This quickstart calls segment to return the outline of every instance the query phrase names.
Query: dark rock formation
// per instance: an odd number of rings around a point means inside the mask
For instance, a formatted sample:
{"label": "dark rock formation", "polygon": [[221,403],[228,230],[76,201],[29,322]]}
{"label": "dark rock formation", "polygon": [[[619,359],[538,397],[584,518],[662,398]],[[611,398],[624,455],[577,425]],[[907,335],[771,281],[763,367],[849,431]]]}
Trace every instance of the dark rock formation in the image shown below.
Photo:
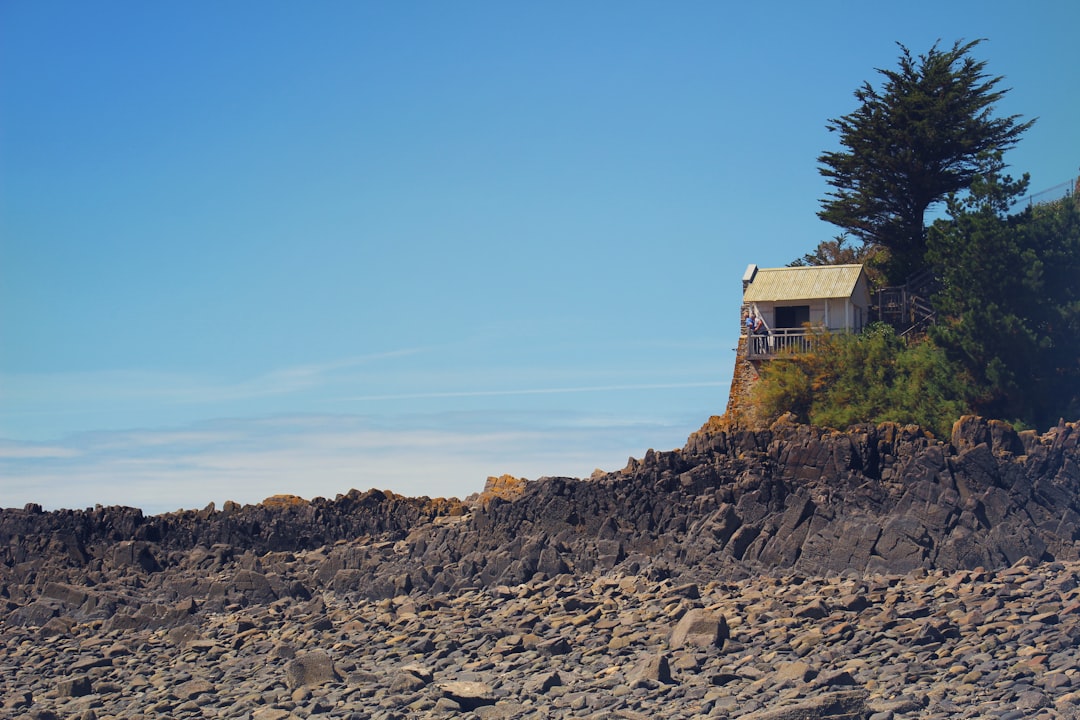
{"label": "dark rock formation", "polygon": [[[958,422],[948,443],[917,428],[885,424],[832,432],[782,420],[767,430],[702,428],[681,450],[648,453],[622,470],[587,479],[551,478],[516,484],[512,502],[490,492],[470,509],[453,500],[412,499],[381,491],[351,492],[334,500],[280,497],[259,505],[145,516],[137,509],[118,507],[42,512],[38,506],[0,511],[0,590],[17,622],[64,615],[107,618],[138,599],[101,583],[105,577],[162,575],[174,601],[192,598],[217,604],[270,602],[281,597],[307,597],[318,586],[378,598],[405,594],[416,588],[433,591],[523,583],[533,577],[619,569],[652,577],[704,580],[778,569],[817,574],[833,572],[906,572],[913,569],[1001,568],[1028,556],[1037,560],[1077,559],[1080,534],[1080,456],[1077,425],[1063,423],[1046,434],[1016,433],[1003,423],[968,417]],[[284,580],[274,566],[288,564],[288,553],[321,548],[325,558],[312,578]],[[122,621],[177,623],[184,611],[161,607],[147,617]],[[200,570],[195,574],[160,573],[176,567]]]}
{"label": "dark rock formation", "polygon": [[167,551],[190,551],[198,547],[213,548],[218,562],[238,548],[260,555],[274,551],[310,549],[366,535],[401,534],[436,517],[460,515],[466,510],[458,500],[411,498],[377,490],[362,493],[354,490],[331,501],[322,498],[306,501],[275,496],[258,505],[228,504],[219,512],[212,505],[201,511],[186,511],[146,517],[140,509],[117,506],[43,512],[38,504],[0,511],[0,563],[10,566],[45,557],[62,564],[79,567],[98,559],[113,566],[150,572],[161,569],[160,563]]}
{"label": "dark rock formation", "polygon": [[854,427],[844,434],[781,421],[766,431],[716,431],[696,433],[681,451],[650,452],[621,471],[587,480],[551,478],[531,483],[517,502],[491,501],[484,511],[475,511],[466,526],[417,526],[406,540],[405,552],[415,565],[401,564],[403,573],[442,568],[433,578],[436,583],[515,584],[541,573],[553,575],[567,568],[587,572],[622,564],[630,573],[644,569],[658,576],[712,577],[786,567],[808,573],[864,571],[905,572],[914,568],[956,569],[1006,566],[1026,556],[1038,559],[1076,559],[1080,534],[1080,467],[1076,425],[1063,423],[1043,437],[1016,433],[1002,424],[969,417],[957,423],[950,443],[940,442],[918,428],[890,425]]}

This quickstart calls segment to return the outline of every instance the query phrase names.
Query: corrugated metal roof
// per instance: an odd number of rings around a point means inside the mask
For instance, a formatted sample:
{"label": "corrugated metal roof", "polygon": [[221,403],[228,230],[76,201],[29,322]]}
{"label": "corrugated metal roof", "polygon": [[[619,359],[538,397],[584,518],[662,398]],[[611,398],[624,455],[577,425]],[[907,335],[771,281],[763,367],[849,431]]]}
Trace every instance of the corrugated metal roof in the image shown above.
{"label": "corrugated metal roof", "polygon": [[744,293],[744,302],[772,302],[790,300],[803,300],[833,298],[846,298],[852,295],[863,269],[861,265],[824,266],[767,268],[759,269]]}

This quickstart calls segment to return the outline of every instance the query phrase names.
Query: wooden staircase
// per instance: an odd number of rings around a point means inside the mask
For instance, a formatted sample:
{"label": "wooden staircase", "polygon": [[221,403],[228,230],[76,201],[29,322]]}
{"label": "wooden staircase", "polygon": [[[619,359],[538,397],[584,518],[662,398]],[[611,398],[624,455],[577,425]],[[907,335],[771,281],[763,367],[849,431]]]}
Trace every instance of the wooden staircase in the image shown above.
{"label": "wooden staircase", "polygon": [[875,293],[875,301],[870,314],[875,319],[890,324],[901,337],[905,337],[924,333],[928,327],[936,322],[937,314],[929,299],[941,288],[933,269],[927,269],[910,277],[904,285],[882,288]]}

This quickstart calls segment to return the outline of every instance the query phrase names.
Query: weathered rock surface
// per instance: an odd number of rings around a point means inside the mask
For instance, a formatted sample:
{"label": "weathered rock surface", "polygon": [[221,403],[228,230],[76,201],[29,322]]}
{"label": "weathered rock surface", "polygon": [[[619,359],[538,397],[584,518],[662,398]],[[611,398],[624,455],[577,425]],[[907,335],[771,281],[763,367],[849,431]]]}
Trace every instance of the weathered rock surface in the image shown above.
{"label": "weathered rock surface", "polygon": [[[807,573],[1003,567],[1027,555],[1039,559],[1076,559],[1080,534],[1080,429],[1066,422],[1043,436],[1014,432],[1002,423],[967,417],[958,423],[949,442],[937,441],[916,427],[860,426],[843,433],[780,422],[767,431],[699,431],[678,451],[648,453],[622,470],[585,480],[550,478],[514,486],[521,496],[511,502],[489,493],[473,508],[454,500],[412,499],[378,491],[351,492],[334,500],[283,501],[144,517],[138,509],[113,507],[43,513],[36,508],[0,511],[0,562],[28,573],[41,572],[44,557],[53,565],[141,575],[192,563],[212,574],[240,554],[260,555],[326,548],[326,562],[317,575],[317,584],[364,585],[372,596],[389,597],[410,586],[433,590],[525,582],[534,575],[616,569],[696,577],[788,567]],[[275,587],[272,575],[261,580],[255,567],[245,587],[219,588],[218,592],[264,596],[303,593],[309,586]],[[335,547],[336,542],[376,537],[386,543]],[[206,580],[176,594],[202,597]]]}
{"label": "weathered rock surface", "polygon": [[[614,573],[536,578],[519,585],[435,594],[419,591],[384,600],[367,599],[363,593],[322,591],[318,603],[287,597],[264,604],[235,604],[220,610],[199,607],[184,626],[106,631],[101,620],[74,622],[55,635],[33,625],[0,625],[0,716],[20,718],[287,718],[291,717],[376,718],[508,717],[519,718],[835,718],[1074,718],[1080,715],[1080,562],[1022,562],[1008,568],[816,577],[787,573],[705,583],[693,599],[676,582]],[[687,616],[725,617],[730,635],[720,643],[676,646],[673,632]],[[286,578],[310,575],[322,561],[319,551],[299,552],[281,568]],[[799,612],[816,604],[828,609],[822,618]],[[554,642],[565,646],[562,652],[543,652]],[[852,605],[844,600],[856,595],[865,601]]]}
{"label": "weathered rock surface", "polygon": [[722,645],[729,635],[726,619],[722,616],[707,612],[701,609],[692,609],[684,615],[674,629],[669,641],[672,646],[679,648],[687,646],[705,648]]}
{"label": "weathered rock surface", "polygon": [[489,493],[474,502],[406,498],[376,491],[308,501],[283,495],[256,506],[235,505],[149,517],[130,507],[44,512],[35,506],[0,511],[0,716],[103,718],[480,717],[831,717],[835,718],[1080,717],[1080,455],[1077,425],[1064,423],[1044,435],[1014,432],[1004,424],[965,417],[945,443],[909,426],[856,427],[843,434],[782,422],[765,432],[701,429],[680,451],[648,453],[614,473],[513,483],[514,493]]}

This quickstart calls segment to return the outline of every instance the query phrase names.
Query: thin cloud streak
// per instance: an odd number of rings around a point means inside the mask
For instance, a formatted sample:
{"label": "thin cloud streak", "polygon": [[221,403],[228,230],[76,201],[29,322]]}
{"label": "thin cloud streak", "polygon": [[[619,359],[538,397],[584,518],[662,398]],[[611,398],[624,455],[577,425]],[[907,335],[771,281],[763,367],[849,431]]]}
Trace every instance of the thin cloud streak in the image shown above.
{"label": "thin cloud streak", "polygon": [[79,452],[70,448],[33,444],[1,443],[0,448],[0,460],[9,459],[30,459],[65,458],[78,456]]}
{"label": "thin cloud streak", "polygon": [[701,382],[587,386],[583,387],[540,388],[526,389],[457,391],[368,395],[344,398],[349,401],[371,401],[458,398],[546,395],[653,390],[689,389],[712,387],[725,387],[730,383],[715,381],[705,381]]}
{"label": "thin cloud streak", "polygon": [[396,359],[415,355],[428,351],[422,348],[411,348],[356,356],[333,361],[294,366],[270,371],[246,383],[255,388],[265,388],[283,387],[287,393],[294,389],[306,389],[323,381],[330,375],[346,370],[364,366],[376,361]]}
{"label": "thin cloud streak", "polygon": [[80,401],[107,398],[112,400],[129,398],[150,399],[179,403],[217,402],[286,394],[303,391],[327,382],[342,371],[360,367],[383,360],[391,360],[427,352],[425,348],[411,348],[349,357],[338,360],[279,368],[251,377],[232,382],[196,374],[138,370],[115,370],[45,373],[0,373],[0,383],[7,403],[32,403],[43,398],[72,397]]}
{"label": "thin cloud streak", "polygon": [[430,348],[415,347],[348,357],[336,360],[278,368],[250,377],[234,380],[200,374],[133,369],[44,373],[0,373],[0,435],[25,440],[48,440],[64,433],[98,428],[143,427],[152,424],[174,424],[194,421],[196,413],[203,418],[247,414],[253,406],[256,412],[286,411],[285,403],[304,404],[340,395],[356,388],[360,369],[369,366],[375,375],[385,371],[382,363],[429,352]]}

